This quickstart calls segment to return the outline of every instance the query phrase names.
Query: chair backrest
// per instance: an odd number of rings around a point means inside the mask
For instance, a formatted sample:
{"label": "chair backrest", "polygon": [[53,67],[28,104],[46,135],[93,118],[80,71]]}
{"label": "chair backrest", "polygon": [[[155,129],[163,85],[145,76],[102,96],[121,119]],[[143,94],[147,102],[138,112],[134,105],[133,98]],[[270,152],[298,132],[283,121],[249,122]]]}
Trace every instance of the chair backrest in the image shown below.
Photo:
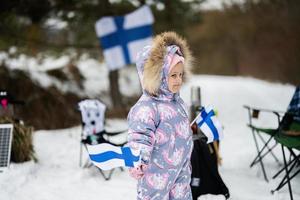
{"label": "chair backrest", "polygon": [[299,122],[300,122],[300,87],[299,85],[296,89],[291,101],[288,107],[287,112],[293,115],[295,120]]}
{"label": "chair backrest", "polygon": [[[283,117],[280,125],[283,130],[290,130],[288,129],[299,126],[296,124],[300,124],[300,86],[297,86],[291,101],[287,109],[287,111]],[[292,125],[294,126],[291,126]]]}
{"label": "chair backrest", "polygon": [[87,100],[80,101],[78,104],[82,119],[83,131],[82,133],[84,137],[94,135],[100,133],[104,131],[104,126],[105,112],[106,106],[98,100],[96,99],[85,99]]}

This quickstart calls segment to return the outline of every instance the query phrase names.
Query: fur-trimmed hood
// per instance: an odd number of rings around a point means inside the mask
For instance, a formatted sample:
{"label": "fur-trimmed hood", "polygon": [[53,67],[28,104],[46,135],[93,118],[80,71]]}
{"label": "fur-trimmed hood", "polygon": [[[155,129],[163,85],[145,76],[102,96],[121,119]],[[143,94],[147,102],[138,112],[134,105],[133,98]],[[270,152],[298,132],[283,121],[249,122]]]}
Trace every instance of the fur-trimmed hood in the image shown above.
{"label": "fur-trimmed hood", "polygon": [[184,63],[184,75],[183,80],[185,81],[191,67],[192,60],[192,56],[188,46],[185,40],[173,32],[165,32],[158,35],[154,38],[151,46],[146,46],[138,55],[137,62],[136,64],[143,90],[144,90],[152,96],[157,97],[164,95],[168,96],[173,95],[168,89],[167,83],[167,79],[170,65],[170,62],[167,56],[173,56],[177,51],[181,52],[185,60]]}

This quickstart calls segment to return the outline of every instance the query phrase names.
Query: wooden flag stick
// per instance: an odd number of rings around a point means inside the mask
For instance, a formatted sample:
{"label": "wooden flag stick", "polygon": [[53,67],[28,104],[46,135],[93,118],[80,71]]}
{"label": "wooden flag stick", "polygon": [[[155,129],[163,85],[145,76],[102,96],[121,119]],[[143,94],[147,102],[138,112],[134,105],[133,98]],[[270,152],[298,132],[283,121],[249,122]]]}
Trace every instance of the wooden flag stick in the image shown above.
{"label": "wooden flag stick", "polygon": [[200,115],[202,113],[200,112],[191,123],[190,126],[192,126]]}

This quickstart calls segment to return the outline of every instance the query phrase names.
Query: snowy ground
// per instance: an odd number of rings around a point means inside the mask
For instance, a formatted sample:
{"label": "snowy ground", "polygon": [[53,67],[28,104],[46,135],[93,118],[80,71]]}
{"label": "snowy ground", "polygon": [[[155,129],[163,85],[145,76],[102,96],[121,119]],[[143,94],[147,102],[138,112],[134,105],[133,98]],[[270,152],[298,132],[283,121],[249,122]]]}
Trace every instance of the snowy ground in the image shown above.
{"label": "snowy ground", "polygon": [[[251,133],[247,126],[247,113],[242,105],[248,105],[285,111],[295,89],[293,85],[285,85],[277,83],[271,83],[251,78],[215,76],[198,76],[192,77],[189,83],[182,88],[181,95],[188,104],[190,104],[190,86],[201,86],[202,105],[212,105],[218,112],[219,119],[223,123],[225,138],[221,143],[221,154],[223,158],[223,164],[219,169],[222,176],[230,191],[232,200],[289,200],[289,194],[286,186],[273,195],[269,192],[278,185],[282,176],[269,182],[265,182],[259,166],[248,167],[255,154],[255,148]],[[30,162],[19,164],[11,164],[9,169],[0,174],[0,200],[108,200],[135,200],[135,181],[129,176],[127,171],[123,172],[116,170],[111,181],[105,181],[95,167],[85,168],[79,168],[79,150],[80,126],[64,130],[50,131],[45,130],[34,132],[34,146],[38,159],[38,163]],[[107,70],[104,65],[90,59],[82,59],[76,64],[86,78],[83,91],[79,91],[47,76],[44,72],[48,69],[62,67],[68,62],[67,58],[62,58],[56,62],[51,62],[52,66],[47,66],[47,62],[40,66],[34,59],[31,63],[29,58],[8,59],[6,54],[0,52],[0,61],[5,61],[8,67],[21,69],[28,72],[34,80],[44,87],[49,87],[51,84],[61,89],[80,93],[92,97],[99,96],[101,91],[106,91],[108,87]],[[121,93],[129,95],[138,94],[140,89],[137,76],[134,68],[129,68],[120,71],[120,79]],[[125,130],[127,126],[125,119],[109,119],[108,124],[108,129],[115,130]],[[269,179],[280,168],[270,156],[264,159]],[[293,178],[292,185],[295,200],[300,198],[300,177]],[[268,115],[262,116],[260,124],[268,127],[275,127],[275,118]],[[224,199],[219,196],[207,195],[198,199],[203,200],[213,200]],[[281,150],[277,147],[276,154],[281,158]],[[116,138],[116,141],[126,137],[126,133],[120,138]],[[28,67],[23,63],[27,63],[31,67]],[[108,97],[103,99],[108,101]]]}
{"label": "snowy ground", "polygon": [[[218,110],[219,116],[225,128],[225,138],[221,143],[221,152],[224,162],[220,168],[220,172],[231,193],[231,200],[285,200],[289,199],[287,186],[273,195],[269,192],[278,185],[280,178],[272,180],[268,183],[264,181],[260,168],[256,166],[250,169],[249,164],[255,153],[254,143],[250,131],[246,126],[247,120],[247,113],[241,106],[245,104],[268,108],[275,108],[279,110],[285,110],[293,94],[294,86],[270,83],[250,78],[210,76],[193,76],[192,80],[182,89],[182,96],[189,103],[189,88],[193,85],[201,85],[202,101],[204,105],[212,105]],[[19,164],[12,164],[8,170],[0,174],[0,195],[3,200],[85,200],[101,199],[106,200],[130,200],[135,199],[135,181],[128,174],[117,169],[110,181],[104,181],[96,168],[80,168],[78,164],[80,126],[65,130],[49,131],[37,131],[34,135],[34,146],[39,160],[38,163],[30,162]],[[279,168],[272,158],[266,158],[266,167],[270,178]],[[109,120],[109,128],[121,130],[127,127],[125,120]],[[294,194],[294,199],[300,199],[300,180],[298,175],[292,182]],[[221,199],[210,194],[199,199]],[[268,124],[270,117],[265,116],[264,123],[271,126],[275,124]],[[275,153],[281,155],[279,147]]]}

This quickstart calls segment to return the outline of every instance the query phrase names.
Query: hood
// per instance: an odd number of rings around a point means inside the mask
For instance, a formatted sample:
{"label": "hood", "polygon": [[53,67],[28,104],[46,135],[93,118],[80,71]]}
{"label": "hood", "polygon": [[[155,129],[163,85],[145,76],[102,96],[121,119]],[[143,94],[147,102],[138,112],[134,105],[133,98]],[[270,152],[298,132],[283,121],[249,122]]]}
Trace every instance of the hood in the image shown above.
{"label": "hood", "polygon": [[152,45],[144,47],[142,51],[138,55],[136,65],[139,76],[144,94],[145,92],[153,97],[161,100],[164,99],[171,99],[179,95],[178,94],[174,94],[169,91],[167,84],[167,79],[171,63],[171,59],[175,53],[183,54],[181,55],[185,58],[184,65],[184,72],[183,81],[185,82],[188,74],[191,67],[192,59],[191,53],[187,44],[185,40],[173,32],[166,32],[156,36],[153,40]]}

